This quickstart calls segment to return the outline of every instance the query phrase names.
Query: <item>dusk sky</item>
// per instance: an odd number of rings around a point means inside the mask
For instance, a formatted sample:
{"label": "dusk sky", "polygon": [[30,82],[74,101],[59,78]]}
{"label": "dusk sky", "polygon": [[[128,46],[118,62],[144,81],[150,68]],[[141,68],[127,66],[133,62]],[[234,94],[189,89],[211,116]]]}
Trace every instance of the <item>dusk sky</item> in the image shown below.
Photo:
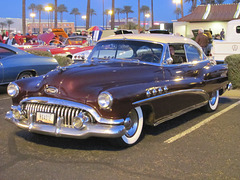
{"label": "dusk sky", "polygon": [[[170,22],[176,19],[176,15],[174,12],[176,5],[172,3],[172,0],[154,0],[154,21],[163,21]],[[11,0],[7,1],[5,0],[1,0],[1,6],[0,17],[21,18],[22,12],[22,0]],[[58,0],[58,5],[62,4],[66,5],[69,12],[68,13],[64,13],[63,18],[68,21],[74,22],[74,15],[69,15],[70,11],[74,8],[78,8],[82,16],[86,14],[86,8],[87,0]],[[96,16],[93,16],[93,25],[102,25],[102,0],[91,0],[91,8],[95,10],[97,14]],[[123,8],[124,5],[132,6],[133,13],[129,14],[129,17],[137,17],[137,0],[115,0],[115,8]],[[42,4],[44,7],[48,3],[54,3],[54,0],[26,0],[26,14],[28,19],[30,12],[32,11],[27,8],[32,3],[37,4],[35,5]],[[184,3],[184,15],[188,14],[190,7],[191,3]],[[141,6],[144,5],[151,6],[151,0],[141,0]],[[105,9],[111,9],[111,0],[105,0]],[[42,11],[42,19],[47,19],[47,13]],[[83,25],[83,21],[79,15],[78,18],[78,24]],[[225,3],[232,3],[232,0],[225,0]],[[122,14],[119,18],[124,18],[126,14]],[[38,14],[37,17],[38,19]]]}

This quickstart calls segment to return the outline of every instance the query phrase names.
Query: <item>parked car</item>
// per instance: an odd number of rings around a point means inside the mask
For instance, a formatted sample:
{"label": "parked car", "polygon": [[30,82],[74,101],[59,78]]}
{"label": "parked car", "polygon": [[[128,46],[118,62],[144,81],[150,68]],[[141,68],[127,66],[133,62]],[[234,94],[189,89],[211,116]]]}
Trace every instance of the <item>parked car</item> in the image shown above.
{"label": "parked car", "polygon": [[54,57],[55,55],[60,56],[68,57],[72,59],[73,59],[73,56],[74,58],[76,53],[80,53],[84,51],[90,50],[90,51],[92,50],[94,46],[87,46],[85,47],[68,47],[58,48],[50,49],[47,51],[51,52],[51,53]]}
{"label": "parked car", "polygon": [[14,81],[18,79],[26,78],[34,76],[36,76],[44,74],[53,69],[57,67],[58,65],[57,61],[53,58],[47,57],[42,57],[30,54],[26,52],[12,46],[0,43],[0,85],[7,84],[12,81]]}
{"label": "parked car", "polygon": [[[138,142],[140,138],[144,124],[155,126],[165,121],[197,108],[201,107],[208,111],[215,111],[218,105],[219,96],[231,85],[228,81],[227,72],[228,72],[227,65],[223,64],[217,65],[208,60],[197,43],[187,38],[169,35],[147,34],[126,34],[113,36],[100,40],[94,48],[89,57],[87,62],[83,64],[75,64],[68,67],[60,68],[50,72],[45,76],[22,80],[15,81],[8,86],[8,94],[12,97],[13,105],[10,110],[6,115],[6,119],[11,121],[21,128],[36,133],[58,136],[76,138],[87,138],[92,136],[112,138],[113,143],[123,146],[130,146]],[[177,48],[175,55],[182,56],[183,62],[176,64],[170,54],[169,46]]]}
{"label": "parked car", "polygon": [[89,47],[84,47],[80,49],[82,50],[78,49],[80,50],[76,53],[72,55],[72,60],[75,62],[81,62],[86,61],[88,57],[92,51],[92,48],[93,50],[94,46],[87,46]]}

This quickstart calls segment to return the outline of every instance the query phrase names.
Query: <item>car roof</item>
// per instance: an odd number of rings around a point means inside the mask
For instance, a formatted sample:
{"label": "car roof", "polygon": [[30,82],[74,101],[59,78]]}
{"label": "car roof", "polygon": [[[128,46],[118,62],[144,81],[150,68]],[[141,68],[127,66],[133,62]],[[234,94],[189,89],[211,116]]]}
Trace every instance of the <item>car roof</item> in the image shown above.
{"label": "car roof", "polygon": [[28,53],[13,46],[1,43],[0,42],[0,47],[2,47],[8,49],[12,51],[14,51],[18,54],[28,54]]}
{"label": "car roof", "polygon": [[118,40],[127,40],[125,39],[131,40],[135,40],[148,41],[162,43],[187,43],[192,44],[196,46],[200,47],[196,42],[191,39],[185,37],[173,35],[163,34],[125,34],[121,35],[115,35],[104,38],[99,41],[102,42],[100,41]]}

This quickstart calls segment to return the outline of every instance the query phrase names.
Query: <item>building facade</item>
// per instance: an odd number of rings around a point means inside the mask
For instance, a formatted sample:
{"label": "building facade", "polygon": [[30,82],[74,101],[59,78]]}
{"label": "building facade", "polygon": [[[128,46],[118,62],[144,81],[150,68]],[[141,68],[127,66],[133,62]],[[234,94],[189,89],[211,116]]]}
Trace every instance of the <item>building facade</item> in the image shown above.
{"label": "building facade", "polygon": [[226,32],[227,27],[227,23],[232,20],[239,19],[240,19],[240,3],[236,3],[232,4],[218,4],[210,5],[212,4],[205,5],[201,5],[195,8],[193,12],[192,13],[181,18],[176,21],[173,22],[173,31],[176,35],[178,33],[186,37],[192,38],[193,36],[192,30],[202,28],[206,30],[212,29],[211,30],[213,35],[218,34],[220,33],[223,28]]}

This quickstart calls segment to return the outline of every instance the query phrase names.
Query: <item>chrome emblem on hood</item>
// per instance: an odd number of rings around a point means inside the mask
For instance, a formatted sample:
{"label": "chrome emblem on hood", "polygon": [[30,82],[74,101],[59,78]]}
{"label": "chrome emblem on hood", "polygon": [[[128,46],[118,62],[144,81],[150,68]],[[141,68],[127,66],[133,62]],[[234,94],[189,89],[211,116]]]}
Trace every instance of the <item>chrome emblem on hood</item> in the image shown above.
{"label": "chrome emblem on hood", "polygon": [[44,90],[45,93],[48,94],[57,94],[58,93],[58,89],[55,87],[50,86],[46,86]]}

